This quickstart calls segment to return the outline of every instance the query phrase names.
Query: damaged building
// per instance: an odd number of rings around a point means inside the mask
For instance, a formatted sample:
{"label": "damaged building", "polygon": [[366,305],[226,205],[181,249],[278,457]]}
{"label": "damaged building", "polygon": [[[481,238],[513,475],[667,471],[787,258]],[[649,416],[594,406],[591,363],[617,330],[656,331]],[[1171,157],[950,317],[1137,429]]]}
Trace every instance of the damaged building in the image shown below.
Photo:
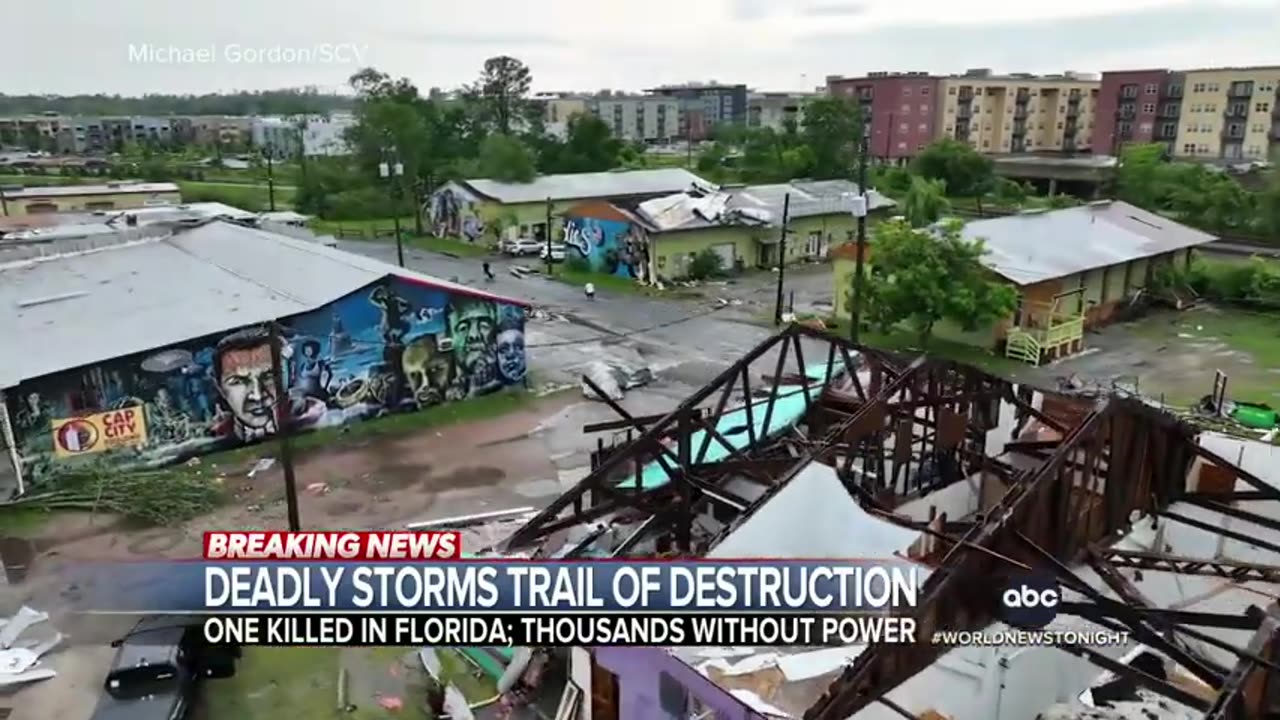
{"label": "damaged building", "polygon": [[[994,718],[1262,718],[1280,712],[1280,491],[1276,486],[1280,455],[1273,447],[1203,432],[1137,399],[1114,396],[1082,398],[1040,392],[944,359],[891,355],[794,325],[762,343],[666,415],[637,418],[609,400],[620,419],[586,428],[602,435],[588,476],[513,533],[501,550],[543,557],[858,557],[912,560],[927,573],[919,604],[909,612],[918,627],[916,644],[807,648],[574,648],[569,655],[568,716],[600,720],[659,717],[846,719],[852,717],[975,720]],[[1060,634],[1047,646],[950,646],[929,642],[938,631],[1000,631],[993,594],[1000,578],[1031,571],[1054,575],[1064,596],[1050,630],[1109,631],[1127,642],[1102,647],[1070,643]]]}

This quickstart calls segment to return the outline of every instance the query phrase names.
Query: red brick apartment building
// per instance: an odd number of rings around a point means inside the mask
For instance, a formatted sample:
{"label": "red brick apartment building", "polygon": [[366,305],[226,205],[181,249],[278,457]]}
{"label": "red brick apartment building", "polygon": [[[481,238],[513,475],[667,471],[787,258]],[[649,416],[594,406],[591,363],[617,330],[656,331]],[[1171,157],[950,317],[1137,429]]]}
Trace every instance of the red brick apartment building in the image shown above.
{"label": "red brick apartment building", "polygon": [[1096,110],[1092,147],[1096,154],[1118,155],[1123,144],[1163,142],[1172,150],[1177,137],[1184,89],[1184,74],[1164,69],[1107,72],[1103,73]]}
{"label": "red brick apartment building", "polygon": [[870,119],[869,147],[870,155],[886,162],[900,163],[911,158],[937,137],[938,123],[937,101],[941,78],[922,72],[874,72],[864,77],[850,78],[831,76],[827,78],[828,93],[833,96],[853,97],[859,101],[864,117]]}

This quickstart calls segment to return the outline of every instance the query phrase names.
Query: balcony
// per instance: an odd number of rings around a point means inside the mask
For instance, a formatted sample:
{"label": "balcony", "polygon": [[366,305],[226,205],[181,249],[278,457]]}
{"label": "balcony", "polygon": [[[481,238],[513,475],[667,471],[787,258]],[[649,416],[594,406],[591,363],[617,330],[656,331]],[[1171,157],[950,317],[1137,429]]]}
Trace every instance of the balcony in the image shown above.
{"label": "balcony", "polygon": [[1177,119],[1180,115],[1180,105],[1173,103],[1169,103],[1164,105],[1160,108],[1159,117],[1164,118],[1170,118]]}
{"label": "balcony", "polygon": [[1136,111],[1130,106],[1126,107],[1123,107],[1116,112],[1117,118],[1121,120],[1132,120],[1136,118]]}
{"label": "balcony", "polygon": [[1024,106],[1015,106],[1013,117],[1017,120],[1022,120],[1028,117],[1029,114],[1028,109]]}
{"label": "balcony", "polygon": [[1254,83],[1250,81],[1234,82],[1230,84],[1228,91],[1228,98],[1234,98],[1251,99],[1254,89]]}
{"label": "balcony", "polygon": [[1068,103],[1078,103],[1082,99],[1082,95],[1081,91],[1077,89],[1074,89],[1069,92],[1068,99]]}
{"label": "balcony", "polygon": [[1030,91],[1026,89],[1019,89],[1016,94],[1015,98],[1015,102],[1019,104],[1024,104],[1029,102],[1030,96]]}
{"label": "balcony", "polygon": [[1165,90],[1164,97],[1171,99],[1181,99],[1183,96],[1183,87],[1179,84],[1170,84]]}
{"label": "balcony", "polygon": [[966,105],[961,105],[957,110],[957,119],[967,119],[972,117],[973,111],[971,107]]}
{"label": "balcony", "polygon": [[971,102],[974,96],[974,91],[970,88],[961,88],[958,92],[958,101],[962,103]]}
{"label": "balcony", "polygon": [[1246,103],[1234,103],[1228,106],[1224,114],[1225,118],[1242,119],[1246,119],[1249,114],[1249,105]]}
{"label": "balcony", "polygon": [[1273,123],[1273,126],[1270,135],[1272,140],[1280,141],[1280,122]]}

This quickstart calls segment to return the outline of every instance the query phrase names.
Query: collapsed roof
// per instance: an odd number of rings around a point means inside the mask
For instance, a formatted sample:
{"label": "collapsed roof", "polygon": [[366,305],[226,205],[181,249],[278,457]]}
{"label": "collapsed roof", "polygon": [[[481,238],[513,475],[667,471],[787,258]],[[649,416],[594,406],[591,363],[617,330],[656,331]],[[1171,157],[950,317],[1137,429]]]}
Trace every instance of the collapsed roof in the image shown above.
{"label": "collapsed roof", "polygon": [[[1279,490],[1240,463],[1229,462],[1193,427],[1134,398],[1112,397],[1086,401],[1037,391],[953,362],[924,356],[910,358],[856,345],[802,326],[792,326],[758,346],[665,416],[634,417],[608,399],[621,420],[587,427],[588,432],[626,432],[626,437],[595,452],[591,473],[509,537],[506,549],[533,548],[536,555],[630,557],[675,553],[708,556],[903,555],[932,568],[915,611],[919,644],[831,649],[823,659],[772,648],[775,667],[791,666],[801,684],[773,683],[758,712],[817,720],[844,720],[875,704],[911,718],[930,709],[937,677],[928,673],[943,655],[973,652],[928,643],[936,630],[981,630],[992,624],[991,579],[1032,568],[1053,573],[1070,597],[1061,610],[1070,626],[1122,630],[1179,671],[1158,677],[1090,647],[1060,643],[1056,648],[1114,674],[1142,691],[1210,718],[1259,717],[1269,700],[1261,685],[1280,668],[1280,609],[1272,604],[1280,577],[1280,537],[1269,541],[1257,527],[1280,533]],[[728,660],[715,667],[689,650],[674,651],[741,699],[755,691],[731,679]],[[1209,582],[1199,600],[1167,589],[1179,581],[1144,579],[1133,570]],[[1218,603],[1187,610],[1212,595]],[[804,532],[792,526],[803,516]]]}

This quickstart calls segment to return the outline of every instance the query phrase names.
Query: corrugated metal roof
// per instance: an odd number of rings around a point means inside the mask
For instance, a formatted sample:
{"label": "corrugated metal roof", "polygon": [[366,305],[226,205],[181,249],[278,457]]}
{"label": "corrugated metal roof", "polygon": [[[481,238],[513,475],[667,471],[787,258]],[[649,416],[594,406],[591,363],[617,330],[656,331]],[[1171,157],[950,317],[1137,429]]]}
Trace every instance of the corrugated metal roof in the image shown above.
{"label": "corrugated metal roof", "polygon": [[507,204],[542,202],[550,198],[554,201],[647,195],[682,192],[695,184],[711,187],[711,183],[682,168],[664,168],[660,169],[564,174],[541,176],[528,183],[513,183],[484,179],[465,180],[462,184],[482,196]]}
{"label": "corrugated metal roof", "polygon": [[[700,195],[683,192],[647,201],[638,205],[636,214],[655,232],[665,232],[700,229],[725,225],[777,225],[780,221],[786,196],[790,195],[788,217],[794,219],[832,214],[852,213],[854,201],[859,192],[857,184],[844,180],[825,180],[721,188],[716,192]],[[870,209],[874,210],[894,206],[894,201],[872,189],[868,189]]]}
{"label": "corrugated metal roof", "polygon": [[10,340],[0,344],[0,388],[16,385],[23,380],[312,310],[389,275],[451,291],[518,305],[527,304],[311,242],[224,222],[213,222],[159,238],[143,239],[76,254],[66,254],[0,266],[0,336]]}
{"label": "corrugated metal roof", "polygon": [[3,191],[6,199],[24,199],[44,197],[113,194],[138,194],[172,192],[179,192],[180,188],[175,183],[161,182],[159,183],[129,183],[86,185],[67,185],[28,187],[21,189]]}
{"label": "corrugated metal roof", "polygon": [[1108,202],[1039,213],[1030,213],[970,222],[964,226],[963,234],[967,239],[984,239],[988,251],[983,261],[995,272],[1019,285],[1025,285],[1213,242],[1216,237],[1123,202]]}

